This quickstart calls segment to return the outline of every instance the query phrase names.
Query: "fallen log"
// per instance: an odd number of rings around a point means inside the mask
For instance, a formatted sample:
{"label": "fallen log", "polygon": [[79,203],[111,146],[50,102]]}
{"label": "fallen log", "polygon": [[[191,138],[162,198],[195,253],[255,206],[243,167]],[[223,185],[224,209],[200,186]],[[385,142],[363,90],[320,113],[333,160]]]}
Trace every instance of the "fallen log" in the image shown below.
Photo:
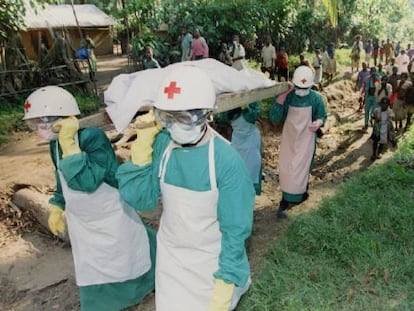
{"label": "fallen log", "polygon": [[[19,190],[14,194],[11,202],[17,206],[20,209],[24,211],[29,211],[41,225],[50,231],[48,224],[48,219],[50,212],[50,205],[48,201],[50,196],[36,191],[29,188],[24,188]],[[61,239],[66,242],[68,242],[69,238],[66,232],[58,236]]]}

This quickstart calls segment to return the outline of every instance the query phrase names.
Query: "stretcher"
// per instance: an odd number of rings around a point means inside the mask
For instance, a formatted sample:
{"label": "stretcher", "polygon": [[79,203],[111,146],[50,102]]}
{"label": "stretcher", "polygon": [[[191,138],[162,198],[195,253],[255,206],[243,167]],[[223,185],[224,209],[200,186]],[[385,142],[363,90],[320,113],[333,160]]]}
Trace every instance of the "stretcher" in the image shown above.
{"label": "stretcher", "polygon": [[[218,113],[234,109],[250,103],[270,98],[274,98],[278,95],[289,90],[289,82],[276,82],[273,86],[242,91],[223,93],[217,95],[217,106],[214,112]],[[97,113],[83,118],[79,120],[81,128],[90,127],[103,127],[111,125],[112,121],[108,114],[105,110],[101,110]],[[148,106],[140,108],[144,111],[150,108]]]}

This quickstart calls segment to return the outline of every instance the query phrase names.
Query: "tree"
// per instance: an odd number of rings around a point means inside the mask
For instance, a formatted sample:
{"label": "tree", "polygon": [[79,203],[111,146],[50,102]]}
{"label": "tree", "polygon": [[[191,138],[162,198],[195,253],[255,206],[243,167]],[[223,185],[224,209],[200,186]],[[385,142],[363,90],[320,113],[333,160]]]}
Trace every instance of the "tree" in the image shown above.
{"label": "tree", "polygon": [[25,11],[25,6],[23,0],[15,0],[13,1],[0,1],[0,44],[4,44],[11,35],[16,32],[24,26],[23,19]]}
{"label": "tree", "polygon": [[338,25],[338,10],[337,12],[338,6],[338,0],[322,0],[323,5],[325,6],[328,12],[329,18],[332,26],[335,27]]}

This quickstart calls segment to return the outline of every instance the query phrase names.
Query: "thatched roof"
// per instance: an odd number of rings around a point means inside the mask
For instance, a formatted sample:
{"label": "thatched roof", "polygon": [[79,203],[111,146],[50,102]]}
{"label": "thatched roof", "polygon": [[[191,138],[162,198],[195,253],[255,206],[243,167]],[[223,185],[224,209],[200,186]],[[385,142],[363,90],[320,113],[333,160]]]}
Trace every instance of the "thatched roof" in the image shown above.
{"label": "thatched roof", "polygon": [[[77,27],[77,24],[73,10],[71,5],[49,5],[45,7],[33,9],[32,7],[26,7],[25,24],[27,29],[71,27]],[[94,5],[88,4],[83,5],[74,5],[75,13],[80,27],[105,27],[116,24],[117,22]]]}

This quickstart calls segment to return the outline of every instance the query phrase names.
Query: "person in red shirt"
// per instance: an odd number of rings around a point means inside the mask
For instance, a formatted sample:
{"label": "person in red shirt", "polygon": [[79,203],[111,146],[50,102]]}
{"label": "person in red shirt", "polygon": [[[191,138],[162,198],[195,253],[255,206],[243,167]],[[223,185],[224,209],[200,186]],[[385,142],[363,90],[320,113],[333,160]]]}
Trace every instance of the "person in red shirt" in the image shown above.
{"label": "person in red shirt", "polygon": [[[279,82],[284,81],[288,81],[289,77],[289,70],[288,55],[284,48],[285,47],[282,47],[277,54],[277,56],[275,62],[275,67],[277,71],[278,79]],[[284,80],[281,79],[283,78]]]}

